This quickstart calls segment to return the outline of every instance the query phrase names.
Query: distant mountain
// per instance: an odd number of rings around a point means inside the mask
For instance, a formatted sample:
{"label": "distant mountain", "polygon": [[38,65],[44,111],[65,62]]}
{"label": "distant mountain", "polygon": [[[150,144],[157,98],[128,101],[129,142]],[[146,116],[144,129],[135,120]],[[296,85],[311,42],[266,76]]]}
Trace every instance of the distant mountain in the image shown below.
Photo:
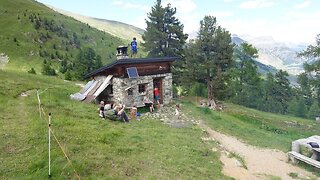
{"label": "distant mountain", "polygon": [[[270,65],[267,65],[261,62],[257,59],[254,59],[254,61],[258,68],[259,73],[263,74],[264,75],[265,75],[270,72],[274,74],[275,73],[277,72],[277,69],[274,67]],[[241,45],[241,44],[247,42],[236,35],[232,35],[231,38],[232,38],[232,42],[236,45],[235,53],[240,53],[240,51],[236,49]]]}
{"label": "distant mountain", "polygon": [[136,37],[138,42],[143,40],[142,39],[142,35],[144,32],[144,30],[140,28],[124,23],[116,21],[89,17],[70,12],[63,10],[51,6],[47,6],[58,12],[67,16],[69,16],[81,22],[86,23],[93,27],[111,34],[117,37],[119,37],[123,39],[128,42],[130,42],[134,36],[135,37]]}
{"label": "distant mountain", "polygon": [[276,42],[272,37],[268,36],[258,37],[254,37],[247,35],[240,36],[234,35],[233,36],[234,39],[241,39],[251,44],[257,48],[259,53],[259,57],[257,60],[263,64],[270,65],[278,69],[282,69],[287,71],[291,74],[300,74],[303,70],[303,63],[307,61],[307,59],[301,57],[297,57],[297,53],[302,50],[306,49],[307,45],[305,44],[300,44],[284,43]]}
{"label": "distant mountain", "polygon": [[231,38],[232,38],[232,42],[237,45],[240,46],[241,44],[247,42],[236,35],[232,35]]}

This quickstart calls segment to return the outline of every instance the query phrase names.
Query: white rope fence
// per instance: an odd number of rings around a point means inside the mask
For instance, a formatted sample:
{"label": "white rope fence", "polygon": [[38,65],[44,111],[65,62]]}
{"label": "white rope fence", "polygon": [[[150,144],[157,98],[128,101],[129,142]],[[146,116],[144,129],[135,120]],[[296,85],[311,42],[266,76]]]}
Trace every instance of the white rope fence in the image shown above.
{"label": "white rope fence", "polygon": [[[51,140],[51,135],[52,135],[59,146],[64,155],[68,162],[66,165],[70,164],[78,180],[80,180],[81,179],[77,172],[76,171],[70,159],[65,151],[63,147],[55,135],[52,129],[51,128],[51,113],[49,113],[48,116],[48,140],[49,138],[48,147],[48,176],[51,177]],[[48,90],[48,88],[40,92],[37,90],[38,107],[39,111],[39,115],[41,120],[46,116],[46,114],[43,108],[41,103],[40,94],[41,94]],[[42,116],[43,113],[43,118]]]}

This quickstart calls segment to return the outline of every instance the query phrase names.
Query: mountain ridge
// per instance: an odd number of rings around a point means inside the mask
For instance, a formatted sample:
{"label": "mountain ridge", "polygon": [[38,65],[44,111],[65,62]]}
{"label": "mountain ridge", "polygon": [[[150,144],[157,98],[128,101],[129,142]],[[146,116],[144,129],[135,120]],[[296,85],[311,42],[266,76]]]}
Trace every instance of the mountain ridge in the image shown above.
{"label": "mountain ridge", "polygon": [[258,49],[259,57],[256,59],[260,62],[267,65],[270,65],[278,69],[282,69],[287,71],[291,74],[296,75],[303,71],[303,64],[308,60],[302,57],[298,57],[296,54],[307,47],[305,44],[295,44],[291,43],[288,47],[287,43],[275,41],[271,36],[267,36],[255,37],[249,35],[245,35],[241,36],[234,34],[233,38],[243,39],[242,40],[251,44]]}
{"label": "mountain ridge", "polygon": [[73,18],[81,22],[89,24],[91,26],[108,33],[121,38],[127,41],[131,41],[133,37],[136,37],[138,41],[142,42],[142,35],[144,31],[144,30],[135,26],[118,21],[99,18],[86,16],[61,9],[51,6],[48,5],[48,7],[57,12],[62,14]]}

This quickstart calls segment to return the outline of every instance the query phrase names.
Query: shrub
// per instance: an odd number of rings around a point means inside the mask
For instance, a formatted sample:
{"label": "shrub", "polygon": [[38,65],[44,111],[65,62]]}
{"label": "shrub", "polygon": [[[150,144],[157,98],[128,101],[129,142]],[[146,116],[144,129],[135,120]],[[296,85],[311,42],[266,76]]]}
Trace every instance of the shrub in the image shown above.
{"label": "shrub", "polygon": [[34,68],[33,67],[27,72],[31,74],[36,74],[36,72]]}
{"label": "shrub", "polygon": [[71,71],[67,71],[65,74],[65,80],[72,80],[72,76],[70,72]]}
{"label": "shrub", "polygon": [[48,63],[45,59],[43,63],[42,74],[45,75],[51,76],[55,76],[57,75],[55,69],[52,68],[50,63]]}

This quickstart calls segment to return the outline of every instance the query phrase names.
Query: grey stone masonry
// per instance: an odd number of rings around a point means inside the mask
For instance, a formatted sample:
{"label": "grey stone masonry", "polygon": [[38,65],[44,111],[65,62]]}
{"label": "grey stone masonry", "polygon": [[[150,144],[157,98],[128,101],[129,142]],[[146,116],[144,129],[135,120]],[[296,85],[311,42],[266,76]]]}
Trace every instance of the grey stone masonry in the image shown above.
{"label": "grey stone masonry", "polygon": [[[153,78],[162,78],[162,88],[163,100],[163,104],[169,104],[172,100],[172,73],[164,73],[166,74],[161,74],[145,76],[141,76],[137,78],[123,78],[115,77],[112,79],[113,91],[113,98],[112,100],[116,103],[120,103],[124,104],[128,107],[135,105],[139,107],[144,105],[144,100],[146,95],[152,102],[154,97],[153,88],[154,90],[153,83]],[[139,92],[139,84],[144,91]]]}

